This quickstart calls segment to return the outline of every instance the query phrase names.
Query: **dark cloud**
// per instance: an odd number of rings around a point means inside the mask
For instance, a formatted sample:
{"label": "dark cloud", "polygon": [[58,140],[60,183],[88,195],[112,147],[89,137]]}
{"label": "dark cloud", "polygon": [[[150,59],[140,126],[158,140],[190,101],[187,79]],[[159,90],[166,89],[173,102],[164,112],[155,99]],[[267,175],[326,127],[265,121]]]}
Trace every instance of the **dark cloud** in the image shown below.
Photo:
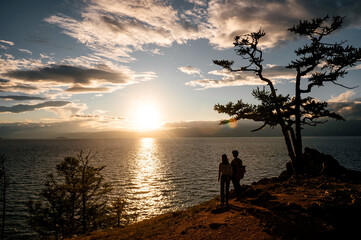
{"label": "dark cloud", "polygon": [[11,81],[7,79],[4,79],[0,78],[0,83],[6,83]]}
{"label": "dark cloud", "polygon": [[45,98],[41,97],[31,96],[15,95],[8,95],[6,96],[0,96],[1,99],[8,100],[22,101],[29,100],[45,100]]}
{"label": "dark cloud", "polygon": [[331,16],[336,15],[345,16],[345,26],[357,27],[358,29],[361,25],[361,2],[352,0],[341,0],[337,1],[323,0],[313,1],[315,0],[296,1],[274,0],[271,1],[267,0],[229,0],[225,1],[210,1],[208,11],[209,21],[213,27],[213,34],[210,40],[211,43],[224,48],[232,47],[232,43],[235,36],[257,31],[261,28],[265,30],[267,34],[260,43],[266,47],[272,47],[280,45],[296,37],[286,29],[304,19],[309,19],[313,17],[322,17],[328,14]]}
{"label": "dark cloud", "polygon": [[46,81],[50,81],[60,83],[85,84],[85,85],[90,84],[92,80],[103,82],[115,83],[119,83],[124,84],[130,81],[129,76],[122,73],[97,69],[91,69],[87,68],[77,67],[66,65],[50,65],[52,66],[37,69],[33,70],[18,70],[9,72],[4,74],[5,76],[9,77],[23,80],[31,82]]}
{"label": "dark cloud", "polygon": [[102,87],[86,87],[78,86],[74,86],[64,90],[68,92],[78,93],[82,93],[97,92],[108,92],[112,90],[112,88]]}
{"label": "dark cloud", "polygon": [[14,85],[10,85],[0,86],[0,92],[32,92],[38,90],[40,90],[36,87],[31,85],[25,84],[18,84]]}
{"label": "dark cloud", "polygon": [[361,120],[361,98],[356,98],[351,101],[345,102],[329,102],[328,107],[329,105],[329,109],[335,112],[336,112],[342,116],[347,120]]}
{"label": "dark cloud", "polygon": [[45,102],[33,105],[28,105],[20,104],[9,107],[5,106],[0,106],[0,113],[19,113],[24,112],[37,110],[42,108],[55,107],[62,107],[70,103],[72,103],[68,101],[49,101]]}

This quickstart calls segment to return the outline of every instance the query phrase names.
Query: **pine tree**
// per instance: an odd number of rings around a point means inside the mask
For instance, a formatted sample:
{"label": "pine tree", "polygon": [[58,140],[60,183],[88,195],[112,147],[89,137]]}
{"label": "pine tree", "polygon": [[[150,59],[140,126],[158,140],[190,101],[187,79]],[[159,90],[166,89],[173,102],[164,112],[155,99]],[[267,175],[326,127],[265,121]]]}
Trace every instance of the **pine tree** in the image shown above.
{"label": "pine tree", "polygon": [[[236,36],[234,44],[236,54],[250,63],[236,69],[232,69],[233,61],[223,60],[214,60],[213,62],[232,72],[253,72],[258,78],[266,83],[270,90],[256,88],[251,94],[262,103],[258,105],[248,104],[240,100],[236,103],[231,102],[225,105],[218,104],[213,108],[220,113],[225,113],[229,115],[231,119],[223,120],[219,123],[223,124],[242,119],[248,119],[263,122],[262,126],[254,131],[260,130],[267,125],[273,127],[280,125],[287,149],[292,165],[294,174],[302,174],[304,170],[302,156],[302,125],[315,126],[326,122],[325,118],[329,117],[339,120],[344,120],[340,115],[327,109],[327,102],[320,102],[310,96],[303,97],[302,94],[310,93],[313,87],[318,86],[322,86],[326,83],[331,83],[348,88],[336,81],[342,78],[347,74],[347,68],[355,65],[355,63],[361,60],[361,49],[349,45],[344,46],[345,42],[333,43],[324,42],[325,38],[341,28],[344,19],[338,16],[331,18],[327,16],[323,18],[315,18],[310,21],[300,21],[298,25],[294,26],[288,30],[297,35],[309,38],[310,43],[296,50],[297,59],[291,62],[286,68],[295,69],[295,91],[294,96],[278,94],[271,79],[264,76],[263,57],[263,53],[259,46],[259,42],[266,33],[262,30],[242,36]],[[302,82],[306,82],[307,88],[302,89]]]}
{"label": "pine tree", "polygon": [[29,201],[27,205],[31,215],[29,221],[34,230],[44,237],[49,236],[53,236],[57,239],[70,237],[74,235],[79,235],[105,227],[108,223],[108,214],[109,210],[105,196],[112,190],[110,184],[104,182],[104,178],[101,172],[105,166],[95,167],[90,164],[91,157],[90,153],[84,157],[81,151],[76,158],[72,157],[65,157],[56,167],[56,175],[52,174],[47,175],[45,186],[41,193],[42,201],[35,202]]}

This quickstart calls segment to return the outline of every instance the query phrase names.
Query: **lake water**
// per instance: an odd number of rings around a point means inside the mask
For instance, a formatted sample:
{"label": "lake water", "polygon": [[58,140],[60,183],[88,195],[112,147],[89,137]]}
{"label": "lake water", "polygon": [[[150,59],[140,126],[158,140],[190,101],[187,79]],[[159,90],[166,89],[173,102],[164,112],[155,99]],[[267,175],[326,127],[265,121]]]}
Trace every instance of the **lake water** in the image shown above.
{"label": "lake water", "polygon": [[[196,138],[154,139],[150,138],[136,139],[75,140],[71,139],[37,140],[0,140],[0,153],[5,153],[7,160],[7,166],[12,182],[8,191],[7,225],[6,232],[10,239],[31,239],[34,235],[27,225],[26,219],[27,215],[25,204],[29,199],[37,199],[39,193],[43,187],[46,175],[53,172],[56,164],[60,162],[64,156],[75,156],[81,149],[85,152],[91,151],[97,154],[93,160],[93,165],[107,165],[103,172],[106,179],[113,185],[114,189],[109,198],[120,196],[127,200],[126,211],[130,214],[136,215],[138,220],[174,210],[183,209],[210,199],[218,194],[219,185],[217,181],[217,172],[221,154],[226,153],[231,160],[231,151],[235,149],[239,150],[240,157],[248,168],[242,184],[249,184],[260,179],[279,175],[284,169],[285,164],[288,160],[283,138],[259,138]],[[344,166],[348,168],[361,171],[361,137],[305,137],[304,146],[316,148],[324,153],[331,154]]]}

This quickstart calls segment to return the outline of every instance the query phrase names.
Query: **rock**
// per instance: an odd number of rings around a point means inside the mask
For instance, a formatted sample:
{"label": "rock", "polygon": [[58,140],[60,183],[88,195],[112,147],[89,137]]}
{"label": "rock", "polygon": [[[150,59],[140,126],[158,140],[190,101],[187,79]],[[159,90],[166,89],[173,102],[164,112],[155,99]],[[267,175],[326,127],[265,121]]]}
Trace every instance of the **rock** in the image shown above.
{"label": "rock", "polygon": [[301,211],[305,210],[303,208],[303,207],[293,202],[288,202],[287,205],[288,208],[291,209]]}
{"label": "rock", "polygon": [[227,226],[227,224],[225,223],[212,223],[208,225],[210,226],[209,227],[214,230],[216,230],[223,226]]}
{"label": "rock", "polygon": [[[315,149],[310,148],[306,147],[304,151],[303,158],[304,171],[307,176],[315,177],[320,176],[335,177],[339,177],[343,174],[350,175],[348,171],[343,167],[339,163],[339,162],[330,155],[324,154]],[[293,170],[291,162],[286,163],[286,171],[282,172],[278,179],[282,180],[287,180],[293,176]],[[359,174],[357,172],[352,175],[361,180],[361,173]]]}
{"label": "rock", "polygon": [[265,202],[269,202],[267,201],[271,200],[275,199],[275,196],[272,195],[268,192],[262,192],[255,200],[251,201],[253,204],[260,204]]}
{"label": "rock", "polygon": [[306,147],[303,156],[303,160],[305,172],[307,175],[314,176],[319,176],[321,175],[333,177],[337,177],[341,175],[341,174],[345,172],[345,168],[340,165],[337,160],[332,157],[332,156],[321,153],[315,149],[313,149]]}
{"label": "rock", "polygon": [[255,197],[260,195],[262,191],[263,190],[251,188],[245,188],[244,191],[241,192],[243,193],[242,196],[247,197]]}

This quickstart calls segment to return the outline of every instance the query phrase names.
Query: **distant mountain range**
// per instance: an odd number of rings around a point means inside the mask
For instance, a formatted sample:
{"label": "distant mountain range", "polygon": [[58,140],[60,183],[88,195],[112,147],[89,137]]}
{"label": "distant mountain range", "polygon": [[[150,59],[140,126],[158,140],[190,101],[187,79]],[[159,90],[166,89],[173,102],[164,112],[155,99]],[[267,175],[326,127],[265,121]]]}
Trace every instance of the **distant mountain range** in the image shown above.
{"label": "distant mountain range", "polygon": [[[54,138],[63,139],[67,138],[74,139],[86,139],[115,138],[127,138],[150,137],[172,138],[173,137],[278,137],[282,136],[281,129],[277,127],[273,129],[268,127],[256,132],[252,132],[250,131],[257,128],[261,125],[251,122],[240,122],[237,127],[233,128],[226,125],[218,125],[216,121],[196,121],[192,122],[189,122],[166,124],[166,130],[160,130],[143,132],[137,131],[113,131],[73,132],[55,131],[47,130],[43,128],[39,130],[13,131],[0,131],[0,135],[3,139],[8,138],[24,138],[28,139],[33,138],[51,139]],[[303,136],[361,136],[361,120],[350,120],[348,121],[332,121],[313,127],[306,127],[303,131]]]}
{"label": "distant mountain range", "polygon": [[[258,127],[256,124],[248,123],[244,124],[240,124],[235,128],[231,128],[225,125],[220,126],[216,125],[212,126],[205,124],[207,126],[194,126],[154,131],[143,132],[125,131],[113,131],[91,132],[82,132],[61,134],[62,137],[71,138],[123,138],[146,137],[225,137],[276,137],[283,136],[279,127],[274,128],[266,127],[260,131],[252,132],[250,131]],[[307,126],[303,131],[303,136],[361,136],[361,121],[351,121],[341,122],[332,121],[313,127]]]}

